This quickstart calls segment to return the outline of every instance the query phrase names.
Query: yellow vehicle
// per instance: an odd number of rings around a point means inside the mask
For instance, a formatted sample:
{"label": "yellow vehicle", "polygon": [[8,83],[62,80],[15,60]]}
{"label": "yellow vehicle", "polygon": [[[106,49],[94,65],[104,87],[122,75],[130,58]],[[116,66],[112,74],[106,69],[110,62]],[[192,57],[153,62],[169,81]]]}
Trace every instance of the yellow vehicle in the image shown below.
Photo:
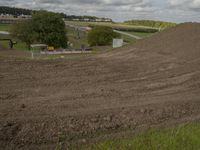
{"label": "yellow vehicle", "polygon": [[53,46],[48,46],[48,51],[54,51],[55,50]]}

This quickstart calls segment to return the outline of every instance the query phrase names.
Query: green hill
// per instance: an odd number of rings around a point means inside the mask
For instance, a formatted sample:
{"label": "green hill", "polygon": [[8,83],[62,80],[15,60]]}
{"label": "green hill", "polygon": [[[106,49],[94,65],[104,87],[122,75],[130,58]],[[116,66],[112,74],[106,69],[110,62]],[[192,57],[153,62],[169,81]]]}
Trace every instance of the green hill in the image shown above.
{"label": "green hill", "polygon": [[176,26],[176,23],[166,22],[161,21],[147,20],[128,20],[130,21],[125,21],[124,24],[138,26],[146,26],[156,28],[161,28],[163,29],[172,27]]}

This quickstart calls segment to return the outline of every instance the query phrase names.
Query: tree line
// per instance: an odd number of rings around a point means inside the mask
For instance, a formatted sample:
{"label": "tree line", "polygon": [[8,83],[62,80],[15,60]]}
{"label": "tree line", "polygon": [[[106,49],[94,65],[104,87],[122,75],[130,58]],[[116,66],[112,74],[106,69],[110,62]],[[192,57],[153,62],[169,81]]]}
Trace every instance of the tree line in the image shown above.
{"label": "tree line", "polygon": [[[0,6],[0,16],[1,14],[6,15],[8,15],[6,14],[11,15],[17,17],[23,15],[31,15],[37,12],[37,10],[26,9],[20,8],[11,7],[5,6]],[[58,14],[63,18],[70,21],[75,19],[82,20],[87,19],[91,20],[100,19],[100,18],[93,16],[80,16],[72,15],[68,15],[64,13],[55,13]],[[104,19],[106,18],[101,18]]]}
{"label": "tree line", "polygon": [[64,17],[65,19],[70,20],[77,19],[82,20],[86,18],[91,20],[98,19],[98,17],[92,16],[80,16],[70,15],[66,15],[65,13]]}
{"label": "tree line", "polygon": [[32,10],[20,8],[9,7],[5,6],[0,6],[0,14],[6,15],[7,14],[15,16],[26,15],[31,15],[32,14]]}
{"label": "tree line", "polygon": [[129,25],[142,26],[146,26],[154,28],[161,28],[163,29],[176,26],[176,23],[166,22],[161,21],[147,20],[128,20],[130,21],[126,21],[123,23]]}

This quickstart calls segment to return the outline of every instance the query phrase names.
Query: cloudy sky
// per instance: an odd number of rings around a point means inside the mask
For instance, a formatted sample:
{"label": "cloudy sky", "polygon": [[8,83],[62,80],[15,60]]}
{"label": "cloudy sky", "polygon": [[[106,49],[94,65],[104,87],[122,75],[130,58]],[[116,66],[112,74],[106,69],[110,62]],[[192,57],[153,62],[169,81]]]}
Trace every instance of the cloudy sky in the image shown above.
{"label": "cloudy sky", "polygon": [[67,14],[80,15],[92,15],[102,17],[107,17],[111,18],[116,21],[122,21],[130,19],[150,19],[167,21],[178,22],[187,22],[191,21],[200,22],[200,0],[0,0],[0,6],[10,6],[26,8],[37,9],[44,9],[59,12],[63,12]]}

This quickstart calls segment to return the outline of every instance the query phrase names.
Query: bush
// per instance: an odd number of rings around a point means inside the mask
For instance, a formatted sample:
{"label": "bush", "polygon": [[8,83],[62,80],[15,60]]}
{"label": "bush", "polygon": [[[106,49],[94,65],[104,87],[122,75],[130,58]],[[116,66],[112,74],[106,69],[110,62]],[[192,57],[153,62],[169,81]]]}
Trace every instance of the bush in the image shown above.
{"label": "bush", "polygon": [[119,38],[120,36],[120,34],[114,32],[112,28],[111,27],[107,27],[99,26],[94,28],[89,32],[88,37],[88,42],[90,45],[91,46],[101,46],[110,45],[112,42],[113,38]]}

